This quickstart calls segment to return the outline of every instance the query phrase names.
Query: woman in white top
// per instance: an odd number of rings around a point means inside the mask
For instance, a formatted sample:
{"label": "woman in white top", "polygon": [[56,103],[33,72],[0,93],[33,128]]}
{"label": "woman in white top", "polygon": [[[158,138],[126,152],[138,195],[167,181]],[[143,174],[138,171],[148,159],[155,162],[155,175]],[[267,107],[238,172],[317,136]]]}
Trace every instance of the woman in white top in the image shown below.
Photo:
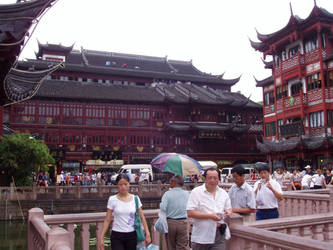
{"label": "woman in white top", "polygon": [[[99,237],[99,249],[104,250],[104,236],[108,228],[111,221],[111,217],[113,214],[113,221],[111,235],[111,248],[117,250],[136,250],[137,240],[136,233],[134,229],[134,221],[136,209],[135,200],[134,195],[129,193],[130,181],[126,174],[119,174],[116,179],[116,182],[118,190],[118,194],[109,197],[106,216],[101,233]],[[145,243],[148,244],[151,242],[150,234],[148,228],[142,209],[142,205],[140,200],[138,197],[139,212],[140,218],[141,218],[145,233]]]}

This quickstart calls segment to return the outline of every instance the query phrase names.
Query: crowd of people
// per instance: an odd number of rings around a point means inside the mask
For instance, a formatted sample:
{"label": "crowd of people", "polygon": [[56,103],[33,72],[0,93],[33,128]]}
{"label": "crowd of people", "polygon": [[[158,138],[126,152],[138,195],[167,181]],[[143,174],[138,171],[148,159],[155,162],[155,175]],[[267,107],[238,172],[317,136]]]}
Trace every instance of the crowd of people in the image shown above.
{"label": "crowd of people", "polygon": [[310,165],[307,165],[303,171],[296,168],[292,170],[292,173],[286,170],[282,170],[282,168],[278,168],[273,172],[273,177],[282,187],[283,182],[290,183],[292,190],[300,190],[315,189],[319,189],[326,188],[326,185],[333,184],[333,180],[332,175],[333,171],[329,168],[324,168],[324,170],[320,169],[313,171]]}
{"label": "crowd of people", "polygon": [[[221,176],[219,170],[212,168],[206,169],[203,175],[204,179],[204,183],[196,187],[189,192],[183,189],[184,181],[183,177],[175,175],[170,180],[170,188],[162,197],[160,205],[160,210],[164,212],[168,230],[167,237],[168,249],[174,249],[178,250],[189,249],[189,244],[193,250],[224,249],[226,240],[230,238],[230,232],[225,220],[233,213],[237,213],[243,216],[246,221],[252,218],[251,214],[256,213],[256,219],[261,220],[279,217],[278,208],[278,201],[283,199],[282,189],[278,181],[272,178],[270,174],[270,170],[268,166],[262,166],[257,169],[259,173],[259,178],[255,183],[253,189],[245,180],[245,169],[240,164],[231,169],[234,183],[228,193],[223,189],[218,186]],[[111,245],[112,249],[125,249],[132,250],[136,249],[137,237],[134,229],[135,203],[134,204],[135,196],[129,193],[130,182],[127,174],[119,174],[116,181],[119,193],[109,197],[107,205],[107,215],[99,239],[99,249],[104,249],[104,237],[111,221],[112,214],[114,218],[111,230]],[[146,236],[144,244],[149,244],[151,240],[147,224],[141,209],[142,205],[140,200],[139,205],[140,209],[139,212],[143,225]],[[192,218],[193,223],[190,242],[188,237],[187,218]]]}
{"label": "crowd of people", "polygon": [[58,174],[54,180],[49,176],[48,172],[40,171],[35,178],[36,185],[41,186],[59,185],[62,186],[85,185],[112,185],[112,178],[117,172],[103,171],[90,171],[82,173],[71,171],[62,171]]}

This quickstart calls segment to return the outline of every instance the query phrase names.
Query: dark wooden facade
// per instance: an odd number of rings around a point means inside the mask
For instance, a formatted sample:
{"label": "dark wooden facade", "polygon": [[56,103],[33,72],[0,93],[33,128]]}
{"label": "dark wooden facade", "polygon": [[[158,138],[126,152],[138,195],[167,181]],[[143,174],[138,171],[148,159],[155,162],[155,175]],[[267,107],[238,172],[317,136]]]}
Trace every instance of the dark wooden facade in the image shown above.
{"label": "dark wooden facade", "polygon": [[48,76],[32,99],[12,105],[5,110],[5,122],[16,131],[29,132],[35,136],[44,140],[60,163],[79,163],[84,165],[89,159],[101,159],[105,161],[113,159],[122,159],[125,163],[148,162],[156,155],[162,152],[176,152],[185,153],[199,160],[212,160],[224,164],[231,164],[237,161],[248,162],[263,160],[263,155],[256,149],[255,138],[261,136],[262,130],[261,114],[262,106],[253,102],[239,93],[234,93],[229,90],[239,79],[224,79],[222,75],[216,76],[204,73],[195,68],[191,62],[175,61],[164,58],[86,50],[76,51],[70,47],[48,44],[40,44],[36,59],[18,62],[18,69],[40,71],[51,68],[61,62],[64,66]]}
{"label": "dark wooden facade", "polygon": [[250,41],[253,48],[263,53],[264,57],[272,55],[273,61],[265,62],[265,67],[272,69],[272,76],[257,82],[257,87],[262,87],[264,104],[263,110],[265,139],[261,142],[258,141],[258,148],[270,158],[273,165],[285,166],[289,168],[300,167],[310,164],[317,168],[328,164],[332,166],[332,158],[333,100],[333,14],[315,5],[307,19],[302,19],[292,14],[288,23],[284,28],[271,34],[257,34],[259,42]]}

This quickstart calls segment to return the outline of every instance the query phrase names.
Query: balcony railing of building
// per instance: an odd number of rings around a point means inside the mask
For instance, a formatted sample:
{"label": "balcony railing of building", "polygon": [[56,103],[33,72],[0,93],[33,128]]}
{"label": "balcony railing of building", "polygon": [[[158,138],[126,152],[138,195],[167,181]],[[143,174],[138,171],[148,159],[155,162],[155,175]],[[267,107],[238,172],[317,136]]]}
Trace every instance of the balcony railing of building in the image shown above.
{"label": "balcony railing of building", "polygon": [[[281,113],[287,111],[293,111],[298,110],[298,111],[302,110],[300,109],[302,105],[305,107],[314,105],[317,103],[319,104],[322,99],[323,99],[322,90],[321,88],[317,88],[307,92],[308,93],[299,93],[291,96],[283,97],[277,100],[276,103],[276,108],[274,104],[270,105],[264,106],[264,115],[268,115],[272,113]],[[325,89],[325,97],[326,101],[331,102],[333,101],[333,87],[328,87],[326,88]]]}
{"label": "balcony railing of building", "polygon": [[309,63],[318,62],[320,59],[320,54],[321,52],[323,58],[325,58],[327,54],[331,54],[331,51],[327,51],[327,49],[316,49],[304,54],[300,54],[299,52],[293,56],[287,59],[282,61],[279,66],[274,68],[275,76],[278,76],[288,71],[290,71],[302,65],[311,64]]}
{"label": "balcony railing of building", "polygon": [[[242,217],[235,214],[231,219],[229,224],[231,233],[231,238],[228,242],[228,249],[291,249],[333,249],[333,186],[329,186],[325,194],[311,193],[312,190],[305,192],[291,192],[284,194],[287,200],[287,202],[280,202],[280,211],[286,211],[281,213],[281,218],[276,219],[244,223]],[[45,215],[40,208],[34,208],[29,211],[28,222],[28,250],[33,249],[51,249],[55,250],[66,249],[74,249],[74,242],[78,241],[75,237],[75,227],[81,228],[79,242],[81,242],[82,249],[89,249],[90,229],[90,223],[96,224],[96,234],[91,236],[96,239],[96,245],[98,245],[98,236],[100,233],[105,215],[104,213]],[[160,234],[151,227],[152,242],[157,245],[161,246],[163,250],[167,249],[166,242],[160,242]],[[154,210],[144,210],[144,214],[153,226],[158,217],[158,209]],[[304,210],[304,206],[314,205],[304,201],[311,199],[315,202],[326,201],[322,205],[325,209]],[[289,217],[284,215],[290,211],[289,216],[292,216],[296,210],[291,209],[289,205],[296,206],[302,206],[303,203],[303,208],[296,214],[302,216]],[[288,202],[289,199],[299,200],[296,204]],[[308,211],[309,215],[303,215]],[[62,223],[65,227],[61,227]]]}

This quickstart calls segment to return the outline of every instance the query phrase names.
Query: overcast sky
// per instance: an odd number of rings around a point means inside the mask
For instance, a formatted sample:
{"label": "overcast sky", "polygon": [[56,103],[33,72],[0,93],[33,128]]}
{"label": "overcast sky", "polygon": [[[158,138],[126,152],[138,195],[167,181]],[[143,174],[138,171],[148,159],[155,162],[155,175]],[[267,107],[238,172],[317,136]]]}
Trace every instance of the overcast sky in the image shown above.
{"label": "overcast sky", "polygon": [[[287,23],[291,15],[289,3],[291,2],[294,15],[304,18],[308,17],[314,5],[314,0],[171,0],[59,0],[43,17],[21,55],[21,59],[28,58],[34,58],[37,50],[37,39],[42,43],[60,43],[67,46],[74,44],[75,49],[83,48],[88,49],[164,57],[168,55],[169,59],[192,61],[197,68],[207,73],[218,74],[225,72],[224,78],[235,78],[242,74],[241,80],[233,87],[231,91],[238,91],[255,101],[262,101],[262,88],[256,88],[253,76],[260,80],[271,75],[271,70],[265,70],[261,60],[262,54],[255,51],[250,45],[249,38],[257,42],[255,29],[264,34],[274,32],[284,27]],[[317,0],[317,5],[333,13],[333,0]],[[15,0],[0,0],[3,3],[11,3]]]}

